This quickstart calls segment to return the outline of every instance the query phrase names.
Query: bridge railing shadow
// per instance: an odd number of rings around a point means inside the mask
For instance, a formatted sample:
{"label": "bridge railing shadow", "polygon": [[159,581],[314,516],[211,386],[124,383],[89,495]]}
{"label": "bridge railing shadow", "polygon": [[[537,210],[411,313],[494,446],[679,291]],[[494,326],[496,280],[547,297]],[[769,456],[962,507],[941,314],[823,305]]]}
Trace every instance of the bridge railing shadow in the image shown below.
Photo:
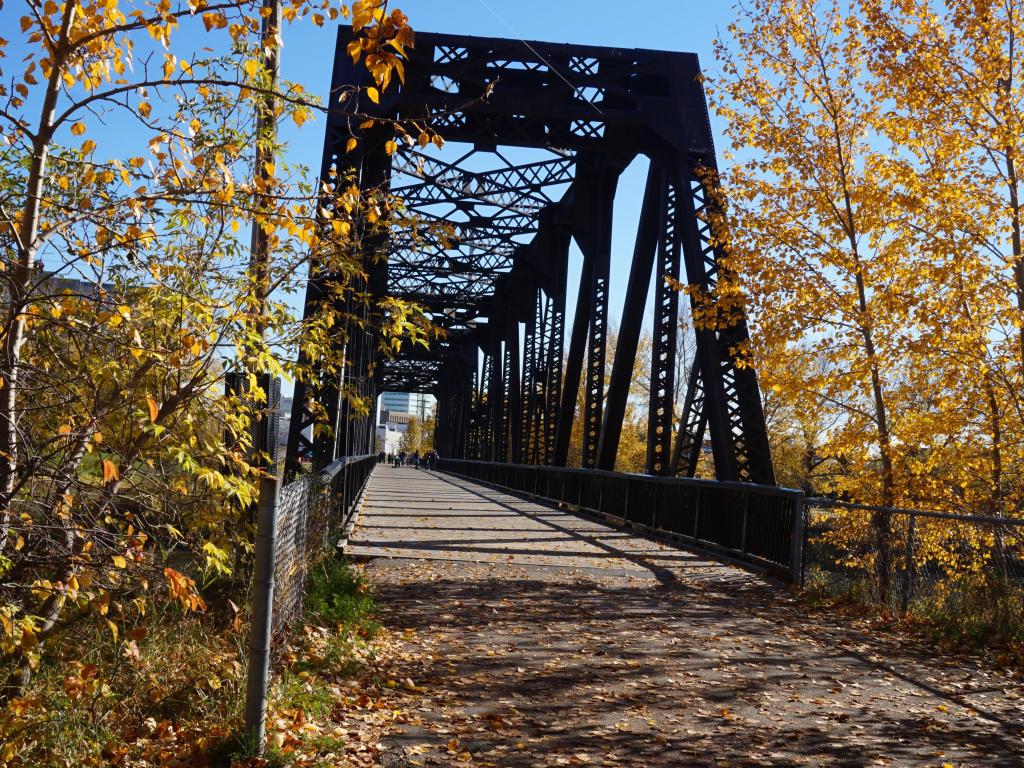
{"label": "bridge railing shadow", "polygon": [[803,493],[795,490],[744,483],[721,482],[687,478],[658,477],[597,470],[447,459],[441,459],[437,467],[443,472],[578,511],[604,516],[610,522],[642,528],[676,539],[696,549],[716,554],[790,582],[800,582],[803,540]]}
{"label": "bridge railing shadow", "polygon": [[[439,633],[471,640],[460,654],[419,660],[420,668],[402,670],[429,689],[453,691],[467,717],[479,716],[481,725],[466,746],[475,753],[530,734],[533,753],[501,764],[533,766],[536,753],[567,750],[616,754],[652,766],[706,764],[682,761],[680,753],[651,737],[657,732],[672,733],[681,715],[708,728],[683,738],[713,755],[712,764],[744,765],[751,754],[796,754],[822,765],[868,765],[883,757],[894,764],[916,764],[922,755],[967,749],[969,758],[995,766],[1011,766],[1021,756],[1014,713],[979,707],[974,684],[952,690],[930,682],[936,672],[904,648],[817,621],[796,606],[776,601],[777,590],[754,583],[746,588],[679,581],[644,587],[605,580],[546,578],[540,571],[522,569],[503,579],[481,572],[383,583],[377,588],[380,602],[394,612],[396,625],[436,639]],[[867,687],[878,677],[879,691],[889,691],[893,676],[905,684],[905,695],[966,708],[991,722],[974,730],[966,747],[962,727],[953,720],[932,718],[900,706],[866,705],[875,691],[824,707],[809,718],[758,717],[754,711],[767,702],[795,696],[809,703],[829,695],[836,676],[848,673]],[[631,699],[643,690],[650,711],[671,712],[667,721],[623,727]],[[490,729],[494,713],[504,717],[511,730]],[[682,694],[676,688],[685,678],[701,681]],[[408,740],[409,746],[422,740],[419,732]],[[487,645],[488,654],[471,652]]]}

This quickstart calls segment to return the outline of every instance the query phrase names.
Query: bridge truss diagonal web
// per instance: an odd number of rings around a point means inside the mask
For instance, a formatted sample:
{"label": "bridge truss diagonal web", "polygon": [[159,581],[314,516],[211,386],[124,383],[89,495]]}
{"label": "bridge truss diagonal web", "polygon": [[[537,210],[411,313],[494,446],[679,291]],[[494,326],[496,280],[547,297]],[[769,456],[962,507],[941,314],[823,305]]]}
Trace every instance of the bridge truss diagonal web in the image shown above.
{"label": "bridge truss diagonal web", "polygon": [[[582,466],[613,470],[649,288],[654,281],[646,472],[653,475],[692,475],[709,436],[717,479],[773,484],[774,477],[756,374],[733,357],[749,336],[742,312],[726,327],[696,331],[696,361],[686,381],[675,381],[680,294],[672,281],[691,284],[691,302],[712,293],[725,273],[717,212],[716,161],[697,56],[689,54],[421,33],[406,65],[404,83],[386,90],[378,104],[354,98],[330,113],[322,170],[324,183],[350,171],[362,188],[385,187],[403,201],[405,217],[388,237],[362,245],[366,291],[374,297],[394,296],[421,305],[444,334],[427,349],[407,344],[395,356],[382,355],[371,330],[339,333],[348,366],[297,386],[289,443],[290,468],[373,450],[373,415],[356,415],[347,404],[353,392],[371,399],[384,390],[431,392],[438,398],[436,446],[447,457],[521,464],[567,465],[573,424],[582,421]],[[651,162],[628,277],[611,273],[612,221],[618,177],[641,155]],[[331,94],[368,84],[345,50],[353,30],[341,27]],[[628,281],[616,349],[607,346],[611,280]],[[401,142],[394,151],[394,123],[428,127],[445,142]],[[314,311],[331,275],[312,275],[306,311]],[[569,247],[574,241],[583,257],[579,283],[568,281]],[[313,413],[326,414],[329,427],[312,436]],[[569,292],[576,295],[573,317],[565,316]],[[373,309],[366,308],[366,328],[374,328]]]}

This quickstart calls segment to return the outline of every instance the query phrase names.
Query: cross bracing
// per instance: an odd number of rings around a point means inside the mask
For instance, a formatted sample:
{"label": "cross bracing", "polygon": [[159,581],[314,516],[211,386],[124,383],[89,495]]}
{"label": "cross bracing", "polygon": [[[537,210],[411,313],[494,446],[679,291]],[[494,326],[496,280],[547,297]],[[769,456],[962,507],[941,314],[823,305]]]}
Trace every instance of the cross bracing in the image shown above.
{"label": "cross bracing", "polygon": [[[350,169],[363,188],[384,187],[403,201],[404,218],[391,236],[365,246],[366,287],[374,296],[392,295],[421,306],[445,333],[427,349],[410,345],[387,357],[371,337],[345,335],[346,381],[324,377],[296,390],[289,455],[292,468],[307,460],[324,463],[348,451],[372,448],[371,417],[345,414],[347,392],[374,398],[382,390],[432,391],[438,398],[437,447],[446,457],[565,466],[574,423],[582,424],[582,466],[613,470],[649,285],[654,275],[647,473],[694,475],[705,443],[710,442],[718,479],[772,483],[774,479],[756,373],[733,357],[749,338],[742,311],[733,311],[727,325],[696,331],[696,361],[685,382],[675,380],[679,301],[712,296],[723,272],[721,217],[717,215],[716,159],[696,55],[420,33],[405,68],[405,82],[388,88],[378,104],[354,99],[330,113],[322,172],[325,183]],[[611,230],[617,182],[625,167],[642,155],[651,165],[628,278],[611,272]],[[331,93],[366,83],[345,52],[352,30],[341,28]],[[617,347],[608,349],[609,294],[613,280],[628,279]],[[394,152],[392,123],[427,126],[444,140],[445,146],[400,141]],[[303,439],[314,411],[328,414],[335,428],[329,439]],[[582,255],[582,275],[570,285],[567,260],[574,241]],[[568,292],[576,293],[574,316],[565,317]],[[673,287],[680,282],[692,284],[689,299]],[[359,138],[358,151],[346,151],[352,137]],[[367,117],[375,118],[374,127],[361,131]]]}

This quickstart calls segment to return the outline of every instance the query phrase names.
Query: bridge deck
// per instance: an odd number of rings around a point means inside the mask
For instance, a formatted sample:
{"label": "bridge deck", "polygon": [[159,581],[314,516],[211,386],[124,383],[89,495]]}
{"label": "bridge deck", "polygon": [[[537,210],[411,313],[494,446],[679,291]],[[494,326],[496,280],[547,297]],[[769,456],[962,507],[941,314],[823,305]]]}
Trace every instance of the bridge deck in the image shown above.
{"label": "bridge deck", "polygon": [[1024,766],[1020,709],[1022,689],[1019,677],[969,660],[935,660],[932,648],[829,610],[813,611],[787,591],[736,569],[460,479],[413,469],[381,467],[371,477],[351,553],[372,559],[367,567],[389,626],[404,630],[409,674],[424,693],[389,743],[406,757],[394,765],[556,766],[560,765],[665,766],[821,765],[826,766]]}

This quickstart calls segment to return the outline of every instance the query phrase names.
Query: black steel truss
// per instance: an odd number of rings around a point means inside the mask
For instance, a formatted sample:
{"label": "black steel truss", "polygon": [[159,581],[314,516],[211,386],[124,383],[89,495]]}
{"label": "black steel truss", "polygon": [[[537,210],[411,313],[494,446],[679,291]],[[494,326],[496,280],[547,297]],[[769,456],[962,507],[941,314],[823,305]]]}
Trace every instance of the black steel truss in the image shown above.
{"label": "black steel truss", "polygon": [[[352,390],[372,399],[382,390],[433,391],[438,399],[436,446],[447,457],[565,466],[577,417],[581,421],[583,466],[613,469],[650,281],[655,276],[647,473],[694,475],[708,432],[718,479],[775,482],[756,374],[733,357],[749,336],[741,312],[726,326],[696,332],[697,353],[680,414],[675,381],[679,297],[674,280],[692,284],[691,301],[712,293],[722,276],[725,238],[716,209],[716,161],[697,58],[693,54],[538,43],[421,33],[405,67],[405,83],[392,86],[377,104],[352,96],[330,111],[321,177],[325,185],[350,170],[364,188],[383,184],[404,201],[407,218],[388,240],[362,248],[370,302],[362,309],[366,327],[338,334],[349,364],[297,388],[289,445],[289,467],[370,449],[374,437],[369,417],[354,418],[345,401]],[[614,198],[619,175],[640,154],[651,162],[610,380],[605,381]],[[373,299],[386,293],[420,304],[447,334],[428,351],[407,349],[384,359],[377,350]],[[363,83],[346,52],[352,29],[340,28],[331,97]],[[428,126],[448,142],[444,151],[422,140],[386,153],[391,124]],[[570,242],[575,240],[584,255],[573,323],[565,319]],[[306,309],[313,313],[332,277],[313,272]],[[336,426],[320,440],[310,438],[309,425],[318,410]],[[367,117],[381,118],[372,129],[359,130]],[[358,151],[344,151],[351,137],[360,138]]]}

